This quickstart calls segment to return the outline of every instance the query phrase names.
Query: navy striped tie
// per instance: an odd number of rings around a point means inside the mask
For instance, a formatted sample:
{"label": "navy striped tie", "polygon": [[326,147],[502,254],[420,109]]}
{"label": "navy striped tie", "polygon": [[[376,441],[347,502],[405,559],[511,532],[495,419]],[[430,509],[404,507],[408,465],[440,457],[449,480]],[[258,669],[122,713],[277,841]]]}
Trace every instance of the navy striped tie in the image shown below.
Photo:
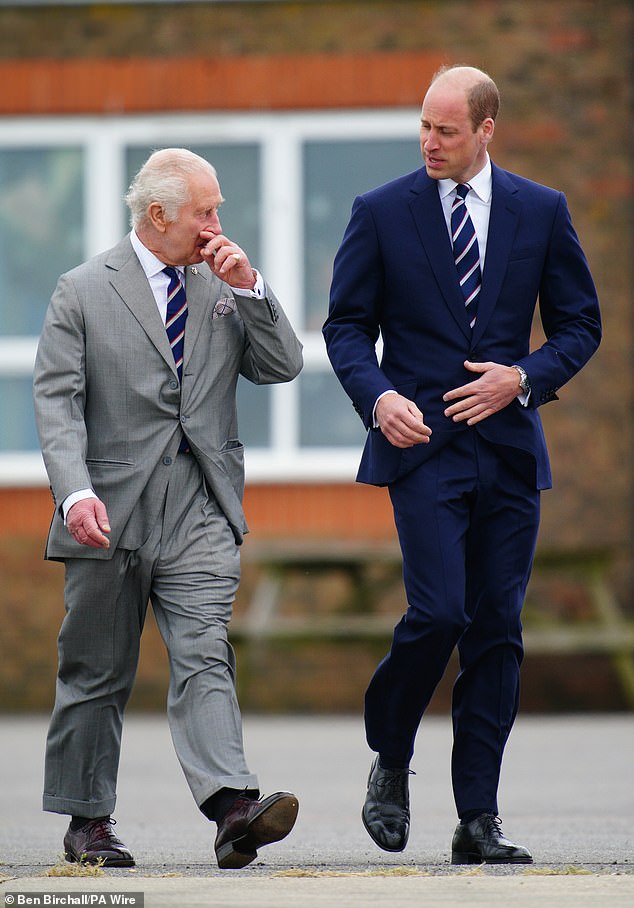
{"label": "navy striped tie", "polygon": [[167,293],[167,304],[166,329],[180,381],[182,378],[182,372],[185,328],[188,312],[185,291],[175,267],[167,266],[163,270],[170,280]]}
{"label": "navy striped tie", "polygon": [[[166,330],[172,351],[177,370],[179,381],[182,381],[183,355],[184,347],[185,325],[188,314],[187,301],[185,291],[175,267],[167,266],[163,270],[170,280],[168,287],[167,296]],[[182,435],[178,451],[189,454],[190,449],[185,435]]]}
{"label": "navy striped tie", "polygon": [[467,184],[459,184],[456,188],[456,196],[451,211],[451,229],[454,257],[460,284],[472,329],[476,320],[478,298],[481,287],[481,274],[478,243],[473,223],[467,209],[465,199],[471,187]]}

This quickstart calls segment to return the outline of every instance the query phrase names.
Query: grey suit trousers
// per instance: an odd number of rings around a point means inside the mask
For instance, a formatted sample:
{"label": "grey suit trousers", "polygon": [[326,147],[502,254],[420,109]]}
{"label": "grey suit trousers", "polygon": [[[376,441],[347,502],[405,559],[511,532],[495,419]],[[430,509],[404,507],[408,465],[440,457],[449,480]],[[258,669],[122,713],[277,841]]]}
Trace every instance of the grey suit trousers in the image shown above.
{"label": "grey suit trousers", "polygon": [[235,659],[226,633],[240,576],[239,552],[232,530],[214,498],[208,494],[200,469],[193,455],[177,455],[159,517],[143,547],[133,551],[118,549],[110,560],[70,559],[65,562],[65,616],[58,640],[59,662],[55,704],[47,738],[43,808],[48,811],[92,817],[110,815],[114,810],[124,710],[134,683],[147,604],[150,600],[169,656],[170,674],[167,713],[174,746],[194,798],[199,806],[222,787],[258,789],[257,779],[247,768],[243,748],[241,720],[235,689]]}

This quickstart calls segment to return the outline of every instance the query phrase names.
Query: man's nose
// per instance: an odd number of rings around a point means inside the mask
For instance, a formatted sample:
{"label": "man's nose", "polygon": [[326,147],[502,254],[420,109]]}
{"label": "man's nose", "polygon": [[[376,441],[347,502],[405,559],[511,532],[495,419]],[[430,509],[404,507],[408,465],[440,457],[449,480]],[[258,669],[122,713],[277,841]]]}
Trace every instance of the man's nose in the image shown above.
{"label": "man's nose", "polygon": [[222,229],[219,217],[217,213],[214,213],[209,219],[208,224],[205,229],[216,234],[222,233]]}

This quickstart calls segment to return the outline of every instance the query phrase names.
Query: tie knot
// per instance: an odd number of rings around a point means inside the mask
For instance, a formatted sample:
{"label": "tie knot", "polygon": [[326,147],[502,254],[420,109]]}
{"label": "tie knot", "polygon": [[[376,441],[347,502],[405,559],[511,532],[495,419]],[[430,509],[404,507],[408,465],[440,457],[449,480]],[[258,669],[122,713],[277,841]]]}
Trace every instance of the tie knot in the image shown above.
{"label": "tie knot", "polygon": [[469,192],[471,188],[468,184],[458,184],[456,187],[456,193],[460,198],[464,200]]}
{"label": "tie knot", "polygon": [[166,266],[161,270],[172,280],[176,279],[180,281],[178,273],[175,267],[171,266]]}

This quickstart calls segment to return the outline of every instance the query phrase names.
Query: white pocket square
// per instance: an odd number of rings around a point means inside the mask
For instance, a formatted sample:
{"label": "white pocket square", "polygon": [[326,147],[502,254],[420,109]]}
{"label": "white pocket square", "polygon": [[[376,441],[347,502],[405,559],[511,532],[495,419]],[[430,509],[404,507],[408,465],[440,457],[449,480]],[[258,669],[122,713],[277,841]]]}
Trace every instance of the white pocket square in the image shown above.
{"label": "white pocket square", "polygon": [[229,315],[236,311],[236,300],[232,297],[230,298],[222,298],[215,303],[213,310],[212,318],[215,319]]}

